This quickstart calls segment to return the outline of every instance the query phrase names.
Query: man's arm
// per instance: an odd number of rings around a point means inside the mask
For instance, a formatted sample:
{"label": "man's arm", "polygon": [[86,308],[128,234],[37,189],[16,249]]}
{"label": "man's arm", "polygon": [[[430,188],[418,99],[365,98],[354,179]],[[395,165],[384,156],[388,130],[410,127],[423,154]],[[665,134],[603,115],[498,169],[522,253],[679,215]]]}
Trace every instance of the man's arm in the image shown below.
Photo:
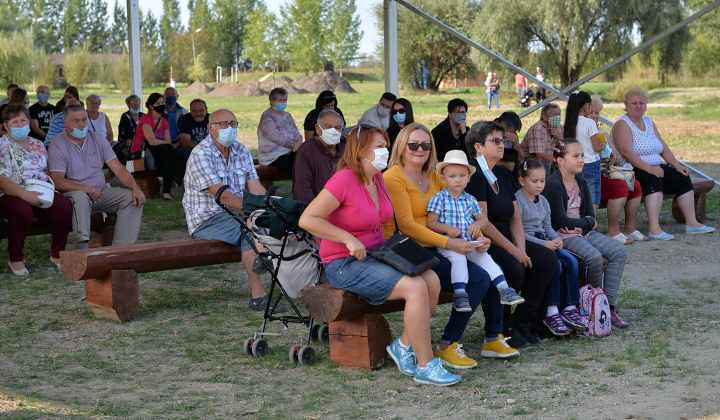
{"label": "man's arm", "polygon": [[124,185],[131,189],[133,202],[137,207],[142,207],[146,201],[146,198],[142,192],[141,189],[125,166],[121,164],[117,158],[113,158],[105,162],[110,169]]}
{"label": "man's arm", "polygon": [[198,144],[191,140],[191,135],[183,132],[179,136],[180,146],[184,148],[193,148]]}

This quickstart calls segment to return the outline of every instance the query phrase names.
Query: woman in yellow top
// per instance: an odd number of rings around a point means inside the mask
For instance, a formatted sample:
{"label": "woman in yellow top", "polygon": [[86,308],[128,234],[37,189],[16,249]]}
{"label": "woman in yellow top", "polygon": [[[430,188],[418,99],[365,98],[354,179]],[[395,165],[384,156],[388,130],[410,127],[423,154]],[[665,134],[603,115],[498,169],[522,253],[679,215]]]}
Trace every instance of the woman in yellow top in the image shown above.
{"label": "woman in yellow top", "polygon": [[[435,168],[437,162],[434,142],[430,130],[418,123],[411,123],[401,130],[393,146],[388,169],[384,174],[384,181],[395,212],[395,216],[401,233],[415,240],[435,255],[441,262],[432,269],[439,277],[443,291],[453,291],[451,280],[451,263],[436,251],[437,246],[465,254],[476,250],[476,245],[460,238],[451,238],[428,229],[426,225],[429,201],[434,195],[446,188]],[[435,354],[447,366],[458,368],[471,368],[477,365],[476,361],[466,356],[459,342],[475,309],[482,303],[485,320],[485,342],[481,353],[483,357],[505,358],[519,355],[518,351],[509,347],[502,336],[502,309],[497,288],[491,287],[491,280],[486,271],[468,261],[469,278],[466,290],[472,310],[468,312],[458,312],[453,309]],[[396,228],[392,220],[385,225],[385,236],[390,237]],[[488,238],[475,238],[485,244],[478,249],[484,252],[491,246]]]}

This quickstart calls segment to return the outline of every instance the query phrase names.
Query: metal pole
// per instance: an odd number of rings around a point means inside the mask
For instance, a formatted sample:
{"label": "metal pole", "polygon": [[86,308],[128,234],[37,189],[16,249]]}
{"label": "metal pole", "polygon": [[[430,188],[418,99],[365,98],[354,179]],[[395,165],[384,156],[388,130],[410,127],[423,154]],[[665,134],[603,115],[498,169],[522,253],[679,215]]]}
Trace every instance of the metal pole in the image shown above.
{"label": "metal pole", "polygon": [[384,47],[385,91],[399,94],[398,71],[397,31],[397,7],[396,0],[384,0],[384,26],[385,30]]}
{"label": "metal pole", "polygon": [[140,40],[139,9],[139,0],[127,0],[128,35],[130,72],[130,80],[131,92],[136,95],[142,97],[141,51]]}

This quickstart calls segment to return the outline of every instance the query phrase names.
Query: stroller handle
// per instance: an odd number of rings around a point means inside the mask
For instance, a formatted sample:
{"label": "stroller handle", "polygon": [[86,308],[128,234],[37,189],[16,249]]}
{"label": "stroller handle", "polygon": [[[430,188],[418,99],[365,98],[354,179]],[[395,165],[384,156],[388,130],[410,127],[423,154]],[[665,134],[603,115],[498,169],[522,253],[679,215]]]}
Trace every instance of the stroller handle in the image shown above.
{"label": "stroller handle", "polygon": [[[222,207],[225,208],[225,205],[222,203],[221,198],[222,193],[230,187],[227,185],[222,185],[218,190],[215,195],[215,202]],[[279,187],[273,184],[266,192],[264,197],[264,201],[267,205],[271,205],[270,200],[273,194]]]}
{"label": "stroller handle", "polygon": [[222,207],[223,207],[223,204],[221,200],[221,196],[223,192],[229,188],[229,186],[227,185],[222,185],[218,190],[215,195],[215,202]]}
{"label": "stroller handle", "polygon": [[271,197],[278,188],[278,186],[276,185],[272,185],[266,192],[266,193],[264,197],[264,202],[268,205],[270,205],[270,199]]}

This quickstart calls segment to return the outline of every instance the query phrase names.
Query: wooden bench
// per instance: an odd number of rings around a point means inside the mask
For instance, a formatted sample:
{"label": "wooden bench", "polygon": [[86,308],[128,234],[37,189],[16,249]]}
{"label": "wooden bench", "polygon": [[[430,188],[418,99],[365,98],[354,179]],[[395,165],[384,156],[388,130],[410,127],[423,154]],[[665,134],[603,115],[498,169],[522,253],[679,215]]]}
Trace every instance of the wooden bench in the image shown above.
{"label": "wooden bench", "polygon": [[288,174],[285,172],[274,166],[260,165],[258,159],[254,157],[253,161],[258,176],[261,183],[265,189],[269,189],[274,183],[276,181],[292,180],[292,174]]}
{"label": "wooden bench", "polygon": [[[698,222],[703,223],[707,220],[706,207],[706,193],[710,192],[715,187],[715,181],[711,179],[701,178],[692,178],[692,181],[694,189],[694,198],[696,218]],[[664,195],[664,199],[673,199],[672,206],[672,214],[675,220],[679,223],[684,224],[685,220],[679,207],[675,196],[671,195]],[[607,202],[602,202],[599,208],[606,208]]]}
{"label": "wooden bench", "polygon": [[139,285],[137,274],[242,261],[240,248],[218,240],[209,240],[189,238],[185,239],[117,246],[110,246],[90,249],[66,251],[61,252],[61,266],[63,274],[69,279],[74,281],[85,280],[86,300],[94,315],[98,317],[124,322],[131,320],[139,307]]}
{"label": "wooden bench", "polygon": [[[347,367],[370,369],[379,369],[386,361],[386,347],[391,343],[392,337],[388,322],[382,314],[403,311],[405,303],[403,300],[396,300],[388,301],[381,305],[372,305],[354,293],[336,288],[329,284],[323,284],[303,289],[300,293],[300,298],[316,322],[329,322],[330,359],[337,365]],[[438,304],[450,303],[453,301],[453,292],[441,292]]]}
{"label": "wooden bench", "polygon": [[[89,245],[91,247],[108,246],[112,244],[117,218],[116,214],[107,214],[100,212],[93,212],[91,215],[91,229]],[[51,234],[51,230],[50,226],[36,218],[32,222],[28,236],[34,236]],[[4,237],[8,237],[6,231]]]}

